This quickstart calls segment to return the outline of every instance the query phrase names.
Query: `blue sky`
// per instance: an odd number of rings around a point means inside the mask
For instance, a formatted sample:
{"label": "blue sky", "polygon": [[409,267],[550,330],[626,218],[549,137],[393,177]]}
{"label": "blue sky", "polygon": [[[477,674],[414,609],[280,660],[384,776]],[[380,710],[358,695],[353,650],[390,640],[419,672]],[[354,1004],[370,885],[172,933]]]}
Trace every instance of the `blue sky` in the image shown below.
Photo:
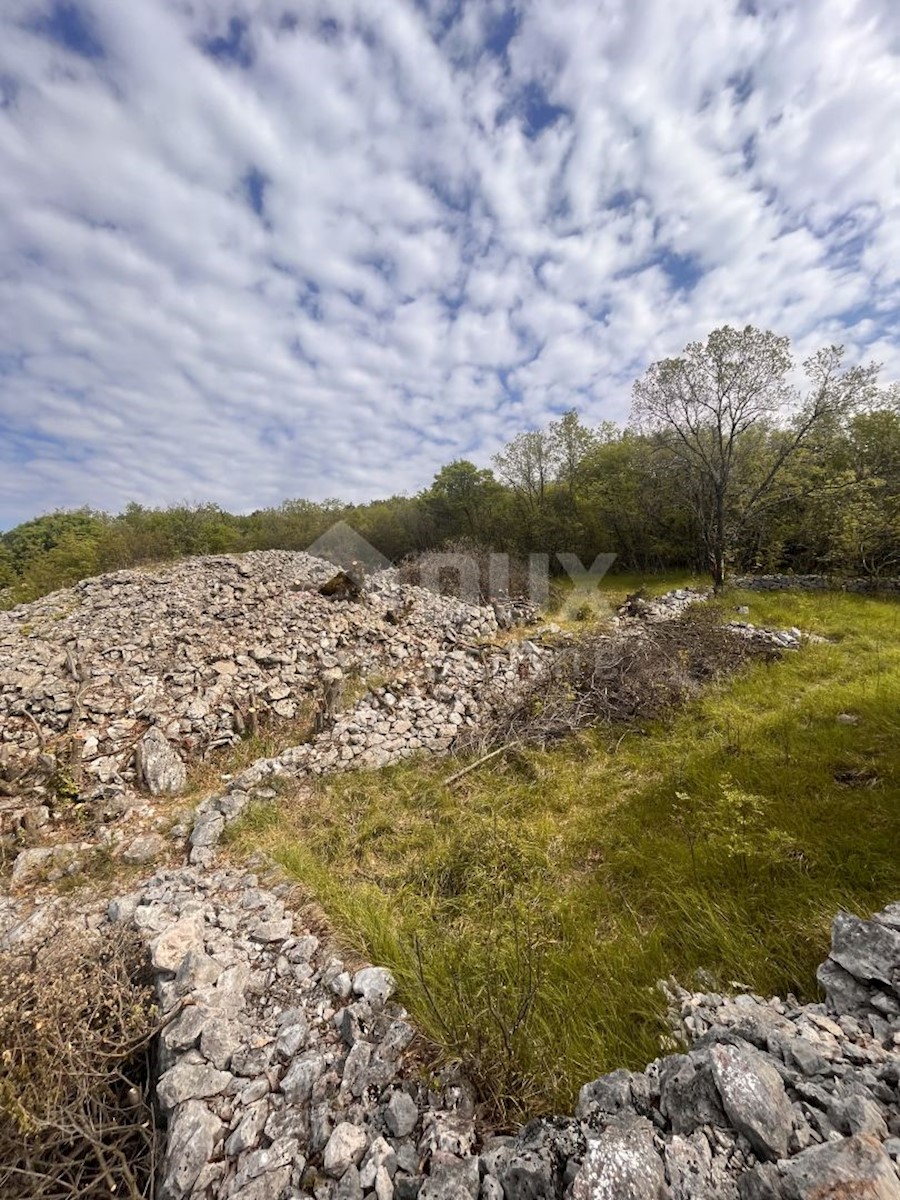
{"label": "blue sky", "polygon": [[722,323],[754,323],[792,336],[799,357],[828,342],[845,342],[852,358],[883,361],[885,380],[900,379],[900,6],[893,0],[515,0],[4,0],[0,9],[0,529],[51,507],[211,500],[241,511],[295,496],[365,498],[419,489],[453,456],[485,464],[506,439],[575,405],[589,422],[627,419],[631,383],[645,366]]}

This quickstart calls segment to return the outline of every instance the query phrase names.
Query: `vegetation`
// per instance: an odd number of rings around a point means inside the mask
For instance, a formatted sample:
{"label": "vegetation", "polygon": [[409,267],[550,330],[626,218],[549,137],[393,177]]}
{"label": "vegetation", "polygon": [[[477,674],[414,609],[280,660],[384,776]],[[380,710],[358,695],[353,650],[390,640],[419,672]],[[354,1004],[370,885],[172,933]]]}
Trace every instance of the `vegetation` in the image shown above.
{"label": "vegetation", "polygon": [[516,555],[538,553],[574,555],[588,565],[600,554],[616,555],[617,570],[691,569],[721,578],[726,567],[885,575],[900,569],[900,390],[877,390],[873,368],[843,369],[839,347],[824,350],[807,361],[808,395],[794,394],[785,382],[790,361],[786,341],[768,332],[725,329],[686,349],[681,357],[656,364],[636,386],[633,425],[586,427],[573,409],[541,430],[523,431],[495,457],[492,471],[460,459],[442,468],[425,491],[360,505],[292,499],[275,508],[235,516],[211,504],[152,509],[133,504],[115,516],[86,509],[40,516],[0,535],[0,604],[11,606],[98,573],[190,555],[271,548],[304,549],[342,518],[393,561],[460,540]]}
{"label": "vegetation", "polygon": [[0,1192],[8,1200],[121,1195],[136,1199],[152,1196],[163,1139],[148,1098],[154,1074],[151,1046],[159,1027],[153,1000],[153,978],[139,933],[118,928],[102,934],[77,926],[74,916],[50,925],[37,945],[0,950]]}
{"label": "vegetation", "polygon": [[839,594],[730,594],[720,600],[723,608],[746,603],[756,623],[800,627],[830,638],[774,663],[758,662],[705,691],[672,717],[595,727],[545,750],[514,748],[448,785],[445,781],[471,760],[427,761],[321,780],[312,789],[253,809],[233,835],[237,851],[266,850],[320,903],[348,944],[398,973],[402,999],[447,1058],[462,1058],[499,1121],[570,1107],[578,1085],[617,1065],[640,1066],[658,1053],[666,1032],[660,978],[813,996],[815,967],[827,950],[829,921],[838,907],[868,912],[895,898],[900,888],[900,755],[895,724],[900,698],[900,608],[891,602]]}

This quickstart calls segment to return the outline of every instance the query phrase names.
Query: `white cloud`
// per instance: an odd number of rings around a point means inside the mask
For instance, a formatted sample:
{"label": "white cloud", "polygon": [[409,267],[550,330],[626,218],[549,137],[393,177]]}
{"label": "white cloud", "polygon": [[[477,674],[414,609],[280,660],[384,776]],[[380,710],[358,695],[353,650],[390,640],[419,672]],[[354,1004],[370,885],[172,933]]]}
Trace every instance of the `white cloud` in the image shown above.
{"label": "white cloud", "polygon": [[0,27],[0,527],[55,505],[208,500],[241,510],[297,495],[363,498],[419,488],[455,454],[485,462],[504,439],[574,403],[592,421],[626,416],[631,380],[650,362],[725,321],[770,326],[795,338],[800,353],[836,338],[900,376],[896,323],[900,300],[900,177],[891,131],[900,128],[900,12],[892,0],[758,0],[752,5],[712,0],[474,0],[76,0],[5,0]]}

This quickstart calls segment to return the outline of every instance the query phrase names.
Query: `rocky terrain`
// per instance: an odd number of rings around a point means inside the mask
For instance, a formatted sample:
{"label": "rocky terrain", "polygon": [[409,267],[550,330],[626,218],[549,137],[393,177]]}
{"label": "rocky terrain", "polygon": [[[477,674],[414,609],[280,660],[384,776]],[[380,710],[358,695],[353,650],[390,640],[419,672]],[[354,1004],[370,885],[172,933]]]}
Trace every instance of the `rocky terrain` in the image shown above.
{"label": "rocky terrain", "polygon": [[[617,1071],[583,1087],[574,1116],[533,1122],[513,1137],[487,1136],[462,1078],[425,1079],[415,1033],[384,969],[341,961],[322,932],[301,926],[283,891],[218,861],[221,834],[253,798],[273,798],[272,781],[380,764],[418,753],[444,753],[479,727],[523,679],[534,679],[565,643],[558,630],[498,637],[510,616],[402,584],[391,570],[371,579],[362,597],[327,598],[318,590],[335,568],[307,555],[270,552],[187,562],[159,572],[126,572],[97,579],[0,616],[0,813],[15,856],[8,893],[0,898],[0,944],[22,944],[52,920],[58,900],[43,887],[106,846],[130,863],[170,862],[111,904],[85,902],[83,917],[92,927],[125,922],[141,931],[151,957],[162,1016],[157,1096],[168,1130],[160,1193],[164,1200],[543,1200],[713,1200],[812,1200],[831,1196],[900,1200],[900,915],[895,906],[867,922],[842,913],[835,921],[831,956],[820,972],[828,1004],[685,993],[669,984],[673,1026],[685,1049],[636,1072]],[[305,705],[315,712],[315,735],[236,774],[171,825],[164,798],[183,789],[190,763],[267,722],[291,723]],[[634,600],[609,636],[640,636],[641,623],[668,620],[706,595],[684,590],[656,600]],[[793,650],[804,635],[733,622],[734,633]],[[73,807],[92,810],[83,839],[63,840]]]}

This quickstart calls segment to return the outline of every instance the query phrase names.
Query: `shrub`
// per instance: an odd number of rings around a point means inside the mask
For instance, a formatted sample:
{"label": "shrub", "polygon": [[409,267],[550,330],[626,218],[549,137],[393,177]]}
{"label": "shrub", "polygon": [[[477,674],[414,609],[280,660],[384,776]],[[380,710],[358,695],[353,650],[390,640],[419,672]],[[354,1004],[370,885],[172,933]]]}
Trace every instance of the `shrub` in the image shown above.
{"label": "shrub", "polygon": [[42,1197],[128,1196],[132,1199],[152,1196],[160,1141],[148,1097],[152,1079],[152,1042],[157,1031],[151,976],[144,948],[137,933],[117,927],[101,933],[87,929],[74,918],[58,920],[34,943],[0,951],[0,1194],[7,1200],[38,1200]]}

